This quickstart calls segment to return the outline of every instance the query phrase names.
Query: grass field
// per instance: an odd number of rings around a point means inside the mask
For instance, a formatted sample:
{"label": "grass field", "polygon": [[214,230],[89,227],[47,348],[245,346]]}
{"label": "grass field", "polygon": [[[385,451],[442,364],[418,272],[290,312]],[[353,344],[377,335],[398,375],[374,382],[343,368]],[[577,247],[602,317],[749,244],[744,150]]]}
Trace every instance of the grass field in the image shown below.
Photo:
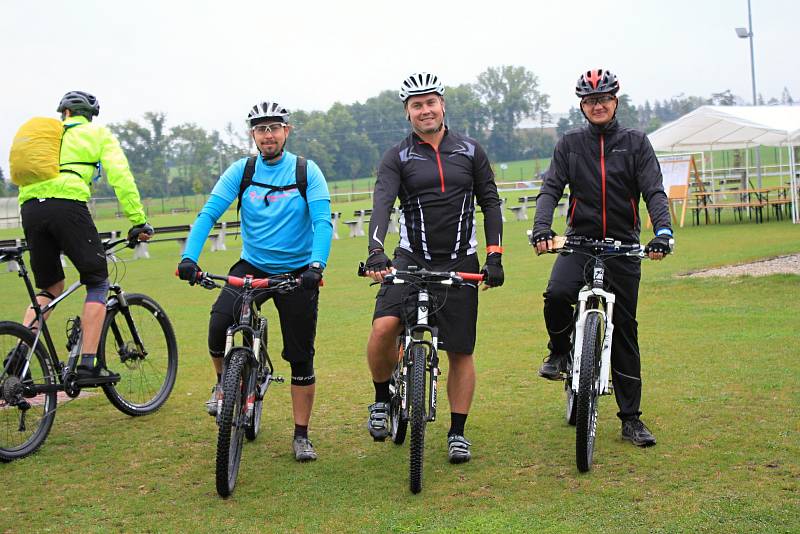
{"label": "grass field", "polygon": [[[525,242],[526,221],[505,224],[505,286],[481,294],[477,347],[478,387],[466,430],[474,452],[473,462],[456,467],[447,463],[445,442],[449,419],[445,380],[440,382],[440,417],[427,431],[424,488],[418,496],[408,492],[408,447],[371,441],[364,425],[372,388],[364,356],[375,290],[354,273],[366,250],[365,238],[335,240],[322,294],[317,339],[317,399],[310,432],[321,459],[312,464],[297,464],[290,452],[292,425],[288,385],[270,388],[259,438],[245,446],[237,488],[231,499],[221,500],[214,489],[215,424],[202,409],[213,379],[206,349],[207,312],[217,294],[181,283],[172,275],[180,255],[176,243],[152,244],[151,259],[127,262],[123,287],[155,296],[167,309],[178,335],[180,360],[177,384],[167,404],[153,416],[131,419],[112,408],[102,394],[68,403],[59,409],[50,437],[35,456],[0,466],[0,532],[575,532],[800,532],[800,354],[797,319],[800,315],[800,276],[692,279],[679,275],[695,269],[800,251],[800,226],[775,221],[764,224],[728,224],[683,228],[677,234],[677,254],[662,262],[644,263],[639,305],[639,328],[643,367],[643,418],[658,437],[658,445],[642,451],[621,440],[613,397],[601,399],[594,469],[579,475],[574,463],[574,430],[564,423],[562,386],[535,377],[546,347],[541,295],[554,257],[535,257]],[[4,269],[0,276],[0,318],[17,319],[25,300],[20,279]],[[238,257],[240,242],[230,238],[227,252],[205,252],[199,264],[210,272],[224,272]],[[288,376],[288,365],[279,358],[281,341],[273,308],[267,307],[272,324],[271,350],[280,373]],[[77,310],[78,300],[53,314],[53,329],[60,334],[65,319]],[[156,227],[180,221],[179,215],[153,220]],[[100,221],[101,229],[119,229],[120,221]]]}

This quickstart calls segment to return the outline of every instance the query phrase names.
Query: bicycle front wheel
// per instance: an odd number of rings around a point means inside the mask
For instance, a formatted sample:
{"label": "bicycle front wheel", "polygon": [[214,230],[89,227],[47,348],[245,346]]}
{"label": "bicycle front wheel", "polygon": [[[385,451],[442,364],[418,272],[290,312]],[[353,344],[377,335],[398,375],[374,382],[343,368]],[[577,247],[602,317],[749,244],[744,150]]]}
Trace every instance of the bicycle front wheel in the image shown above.
{"label": "bicycle front wheel", "polygon": [[590,470],[592,465],[597,419],[597,407],[599,396],[599,376],[602,342],[602,324],[598,313],[590,313],[587,317],[584,327],[580,368],[579,386],[576,398],[576,461],[579,472],[586,472]]}
{"label": "bicycle front wheel", "polygon": [[98,348],[99,361],[104,361],[109,369],[122,375],[117,384],[104,385],[103,390],[109,401],[118,409],[127,415],[138,416],[152,413],[161,407],[170,395],[176,379],[178,360],[177,342],[173,328],[166,314],[159,304],[149,297],[141,294],[126,294],[127,307],[116,306],[108,311],[104,323]]}
{"label": "bicycle front wheel", "polygon": [[419,493],[422,488],[424,445],[426,418],[426,399],[425,390],[426,352],[424,346],[415,343],[411,348],[411,356],[412,360],[411,371],[410,406],[410,413],[409,417],[411,425],[410,450],[410,489],[412,493]]}
{"label": "bicycle front wheel", "polygon": [[244,350],[234,350],[229,359],[223,379],[223,399],[221,411],[219,415],[219,428],[216,458],[216,487],[220,496],[227,497],[233,492],[236,482],[241,459],[246,420],[246,402],[247,393],[246,389],[249,382],[249,373],[246,367],[246,363],[249,356],[248,352]]}
{"label": "bicycle front wheel", "polygon": [[52,426],[55,417],[57,380],[49,356],[43,345],[39,343],[30,359],[27,371],[24,367],[35,338],[31,331],[20,324],[11,322],[0,322],[0,395],[0,461],[7,462],[27,456],[35,452],[44,442]]}

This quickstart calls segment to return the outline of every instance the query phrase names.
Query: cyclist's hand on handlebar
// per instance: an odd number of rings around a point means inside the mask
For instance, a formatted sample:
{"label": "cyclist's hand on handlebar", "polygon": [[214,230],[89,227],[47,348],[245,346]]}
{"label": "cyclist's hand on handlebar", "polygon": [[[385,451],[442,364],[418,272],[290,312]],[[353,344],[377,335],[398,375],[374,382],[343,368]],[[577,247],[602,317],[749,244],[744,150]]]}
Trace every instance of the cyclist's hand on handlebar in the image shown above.
{"label": "cyclist's hand on handlebar", "polygon": [[199,277],[202,271],[196,262],[188,258],[184,258],[179,264],[177,268],[179,279],[188,281],[190,285],[194,285],[199,281]]}
{"label": "cyclist's hand on handlebar", "polygon": [[323,267],[312,264],[309,268],[300,274],[300,281],[303,289],[310,290],[317,289],[322,281],[323,277]]}
{"label": "cyclist's hand on handlebar", "polygon": [[134,226],[129,229],[127,236],[130,248],[133,248],[137,241],[147,241],[154,233],[154,228],[149,223],[145,222]]}
{"label": "cyclist's hand on handlebar", "polygon": [[485,285],[484,289],[489,288],[502,286],[504,282],[504,272],[501,261],[502,254],[495,252],[487,255],[486,261],[480,272],[484,275],[484,281]]}
{"label": "cyclist's hand on handlebar", "polygon": [[542,254],[555,247],[553,240],[557,235],[549,228],[545,230],[534,231],[531,237],[531,243],[535,248],[537,254]]}
{"label": "cyclist's hand on handlebar", "polygon": [[383,249],[379,248],[371,250],[365,264],[366,275],[370,277],[377,282],[382,282],[385,274],[387,274],[391,266],[391,262]]}
{"label": "cyclist's hand on handlebar", "polygon": [[651,260],[662,260],[671,250],[671,237],[666,235],[654,237],[647,245],[645,248],[645,252]]}

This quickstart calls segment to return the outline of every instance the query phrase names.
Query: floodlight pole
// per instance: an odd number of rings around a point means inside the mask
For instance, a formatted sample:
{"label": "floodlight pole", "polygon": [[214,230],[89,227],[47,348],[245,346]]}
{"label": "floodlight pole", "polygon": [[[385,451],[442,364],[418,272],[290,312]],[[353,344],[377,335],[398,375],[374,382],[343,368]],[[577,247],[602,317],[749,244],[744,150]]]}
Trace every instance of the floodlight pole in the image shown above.
{"label": "floodlight pole", "polygon": [[[755,77],[754,56],[753,33],[752,25],[751,2],[748,0],[748,29],[747,33],[742,32],[741,33],[737,27],[737,36],[741,38],[749,38],[751,69],[751,77],[752,89],[753,107],[757,106],[757,97]],[[762,186],[762,176],[760,152],[760,146],[757,146],[755,151],[757,172],[757,186],[760,190]]]}

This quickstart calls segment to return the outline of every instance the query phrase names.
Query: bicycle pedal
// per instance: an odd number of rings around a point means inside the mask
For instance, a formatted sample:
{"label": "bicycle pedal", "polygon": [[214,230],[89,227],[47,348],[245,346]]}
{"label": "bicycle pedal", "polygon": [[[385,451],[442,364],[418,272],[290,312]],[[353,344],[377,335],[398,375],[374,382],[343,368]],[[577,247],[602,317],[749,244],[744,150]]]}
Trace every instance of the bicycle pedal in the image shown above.
{"label": "bicycle pedal", "polygon": [[277,375],[279,376],[274,376],[270,377],[270,381],[272,382],[283,383],[285,382],[285,380],[283,376]]}

